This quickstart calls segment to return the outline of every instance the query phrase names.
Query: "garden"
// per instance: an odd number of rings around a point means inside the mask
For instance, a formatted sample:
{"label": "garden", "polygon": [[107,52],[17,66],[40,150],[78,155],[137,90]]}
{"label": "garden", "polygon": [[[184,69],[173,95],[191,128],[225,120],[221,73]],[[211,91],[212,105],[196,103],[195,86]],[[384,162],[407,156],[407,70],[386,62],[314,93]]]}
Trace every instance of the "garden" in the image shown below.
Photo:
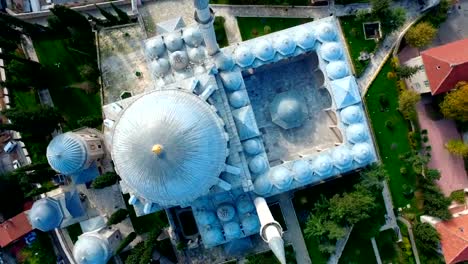
{"label": "garden", "polygon": [[308,18],[280,18],[262,17],[237,17],[238,26],[241,34],[242,40],[247,40],[278,31],[299,25],[312,21],[314,19]]}

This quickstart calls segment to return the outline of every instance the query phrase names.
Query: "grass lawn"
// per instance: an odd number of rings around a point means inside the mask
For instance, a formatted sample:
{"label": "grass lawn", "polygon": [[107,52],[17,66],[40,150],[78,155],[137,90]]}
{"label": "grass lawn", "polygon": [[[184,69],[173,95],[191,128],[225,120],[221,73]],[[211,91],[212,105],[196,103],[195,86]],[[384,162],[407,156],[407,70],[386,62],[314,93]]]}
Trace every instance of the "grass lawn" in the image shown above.
{"label": "grass lawn", "polygon": [[269,26],[272,32],[278,31],[295,26],[309,22],[314,19],[308,18],[270,18],[248,17],[237,17],[237,20],[242,39],[242,40],[246,40],[254,38],[260,36],[265,35],[264,30],[265,26]]}
{"label": "grass lawn", "polygon": [[81,227],[79,223],[74,223],[76,224],[71,225],[66,228],[70,237],[70,238],[74,244],[77,241],[79,236],[83,233]]}
{"label": "grass lawn", "polygon": [[212,0],[210,4],[220,4],[241,5],[247,5],[251,4],[256,5],[285,5],[302,6],[306,6],[310,5],[310,1],[308,0],[254,0],[256,1],[248,0]]}
{"label": "grass lawn", "polygon": [[[403,154],[411,150],[407,135],[408,135],[408,124],[401,114],[397,111],[398,101],[398,94],[395,81],[391,81],[387,79],[387,73],[392,70],[390,62],[388,60],[370,87],[365,99],[367,109],[380,153],[382,161],[390,177],[389,183],[394,203],[395,208],[406,206],[408,204],[412,204],[413,208],[416,203],[413,197],[407,198],[403,195],[404,191],[402,186],[406,185],[415,189],[416,181],[416,176],[410,168],[407,169],[408,173],[405,175],[400,174],[400,168],[406,165],[403,161],[399,159],[399,155]],[[384,95],[389,101],[389,106],[387,110],[382,110],[379,101],[380,95]],[[390,131],[385,125],[386,120],[391,120],[395,127]]]}
{"label": "grass lawn", "polygon": [[376,260],[370,239],[362,239],[357,232],[353,230],[346,245],[341,257],[338,263],[349,264],[365,264],[367,263],[372,264],[376,263]]}
{"label": "grass lawn", "polygon": [[373,40],[365,40],[364,35],[362,23],[355,21],[355,16],[347,16],[339,18],[343,33],[346,39],[347,44],[350,55],[353,62],[357,77],[360,76],[367,66],[369,62],[367,61],[359,61],[358,58],[361,51],[373,52],[377,48],[377,43]]}
{"label": "grass lawn", "polygon": [[167,218],[165,214],[165,211],[161,211],[150,214],[143,216],[137,217],[135,212],[133,206],[128,204],[129,194],[124,194],[123,197],[127,208],[130,213],[130,218],[135,231],[138,234],[143,234],[152,230],[156,228],[163,228],[169,225]]}
{"label": "grass lawn", "polygon": [[38,107],[40,104],[37,93],[33,90],[25,91],[10,89],[10,97],[12,100],[13,106],[16,107],[27,110],[32,110]]}
{"label": "grass lawn", "polygon": [[389,229],[384,231],[379,233],[379,234],[376,238],[377,245],[379,250],[379,252],[381,259],[384,264],[397,263],[398,263],[397,248],[398,247],[395,242],[396,242],[396,236],[395,232],[391,229]]}

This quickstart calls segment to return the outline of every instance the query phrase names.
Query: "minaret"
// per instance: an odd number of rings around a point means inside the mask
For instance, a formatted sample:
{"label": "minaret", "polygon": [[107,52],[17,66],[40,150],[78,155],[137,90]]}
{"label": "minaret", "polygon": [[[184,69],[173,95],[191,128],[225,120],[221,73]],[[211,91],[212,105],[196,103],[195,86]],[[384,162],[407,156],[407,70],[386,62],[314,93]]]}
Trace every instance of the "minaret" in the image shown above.
{"label": "minaret", "polygon": [[263,240],[268,243],[270,248],[280,262],[282,264],[286,264],[284,245],[284,242],[282,238],[283,231],[281,225],[276,221],[275,221],[267,204],[265,199],[262,197],[256,197],[254,202],[261,226],[260,230],[260,234]]}
{"label": "minaret", "polygon": [[209,7],[209,0],[194,0],[194,5],[196,9],[195,15],[195,19],[198,23],[202,33],[208,55],[212,56],[216,54],[219,50],[218,43],[217,45],[216,37],[213,24],[214,20],[214,14]]}

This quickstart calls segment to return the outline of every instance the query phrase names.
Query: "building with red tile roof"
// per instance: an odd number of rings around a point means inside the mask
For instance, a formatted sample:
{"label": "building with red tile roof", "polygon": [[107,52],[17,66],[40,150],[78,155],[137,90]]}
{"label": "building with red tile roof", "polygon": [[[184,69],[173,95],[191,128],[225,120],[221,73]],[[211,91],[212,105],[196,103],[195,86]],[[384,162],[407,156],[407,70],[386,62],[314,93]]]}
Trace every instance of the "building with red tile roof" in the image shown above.
{"label": "building with red tile roof", "polygon": [[458,263],[464,261],[468,261],[468,215],[463,215],[447,221],[438,222],[435,226],[437,230],[440,235],[442,249],[445,260],[447,264],[453,264]]}
{"label": "building with red tile roof", "polygon": [[0,247],[4,247],[16,241],[32,231],[32,227],[27,217],[26,212],[23,212],[7,220],[0,224]]}
{"label": "building with red tile roof", "polygon": [[468,80],[468,38],[426,50],[421,53],[421,55],[431,91],[432,95],[434,95],[446,92],[454,88],[459,81],[464,81]]}

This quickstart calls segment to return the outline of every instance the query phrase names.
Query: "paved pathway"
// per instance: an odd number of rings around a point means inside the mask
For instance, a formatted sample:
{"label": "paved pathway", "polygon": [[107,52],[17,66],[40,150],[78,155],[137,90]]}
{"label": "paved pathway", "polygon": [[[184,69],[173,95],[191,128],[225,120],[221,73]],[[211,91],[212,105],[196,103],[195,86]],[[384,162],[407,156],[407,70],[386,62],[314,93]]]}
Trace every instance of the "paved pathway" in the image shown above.
{"label": "paved pathway", "polygon": [[348,240],[354,227],[355,226],[351,226],[351,228],[349,228],[348,227],[347,232],[344,238],[337,241],[335,251],[330,257],[327,262],[327,264],[338,264],[340,258],[344,250]]}
{"label": "paved pathway", "polygon": [[279,198],[279,204],[281,208],[282,213],[287,226],[287,231],[285,234],[285,238],[291,242],[293,247],[296,254],[296,260],[298,264],[305,264],[312,263],[310,259],[309,255],[302,233],[295,211],[291,198],[290,193],[282,193]]}
{"label": "paved pathway", "polygon": [[396,229],[398,226],[396,222],[396,217],[394,213],[394,208],[391,195],[387,181],[386,180],[382,182],[383,186],[382,194],[384,201],[386,212],[385,218],[386,222],[384,226],[381,227],[380,231],[383,231],[391,228]]}
{"label": "paved pathway", "polygon": [[405,224],[408,229],[409,236],[412,247],[413,252],[416,262],[416,264],[420,264],[420,261],[418,252],[415,241],[412,229],[411,223],[404,218],[400,216],[398,216],[398,220]]}
{"label": "paved pathway", "polygon": [[377,248],[377,244],[374,236],[373,238],[372,236],[371,241],[372,245],[377,264],[382,264],[382,263],[378,247]]}

